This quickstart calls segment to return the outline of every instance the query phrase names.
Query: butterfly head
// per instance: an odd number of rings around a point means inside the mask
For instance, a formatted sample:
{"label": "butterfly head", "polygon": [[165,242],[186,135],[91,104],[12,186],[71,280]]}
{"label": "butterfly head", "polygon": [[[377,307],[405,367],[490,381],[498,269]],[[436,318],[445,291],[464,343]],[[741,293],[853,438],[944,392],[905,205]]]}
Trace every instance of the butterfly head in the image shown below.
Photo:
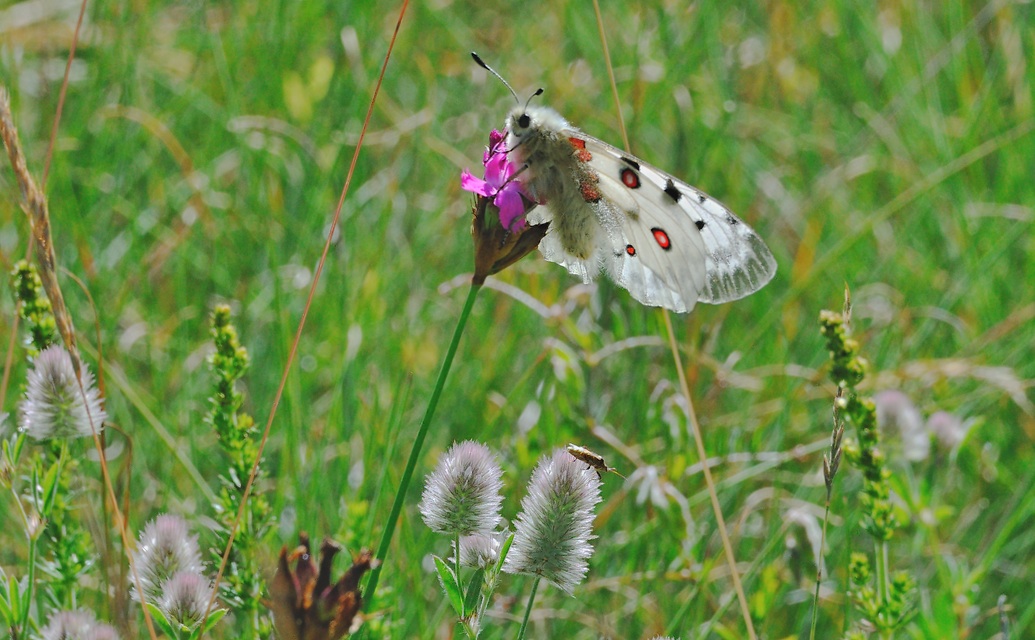
{"label": "butterfly head", "polygon": [[549,131],[557,131],[568,126],[567,122],[555,111],[549,107],[532,105],[516,106],[509,114],[506,122],[508,131],[514,142],[521,142],[533,136],[538,132]]}
{"label": "butterfly head", "polygon": [[533,126],[533,117],[529,112],[529,108],[522,106],[518,106],[513,109],[508,116],[506,126],[507,130],[515,140],[520,141],[524,139],[530,132]]}

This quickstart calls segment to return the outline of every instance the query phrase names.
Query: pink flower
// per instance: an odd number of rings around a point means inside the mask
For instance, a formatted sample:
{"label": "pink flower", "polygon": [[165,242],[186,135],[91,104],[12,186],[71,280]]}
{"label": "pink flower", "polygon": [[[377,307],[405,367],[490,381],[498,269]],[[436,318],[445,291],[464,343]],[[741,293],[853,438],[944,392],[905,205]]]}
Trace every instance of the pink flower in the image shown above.
{"label": "pink flower", "polygon": [[523,185],[513,178],[518,169],[508,160],[506,152],[498,150],[504,139],[504,134],[494,129],[490,134],[490,145],[483,156],[483,163],[485,167],[484,180],[476,177],[465,169],[461,176],[461,185],[463,189],[487,198],[491,198],[493,203],[499,210],[499,219],[502,226],[510,232],[516,232],[525,228],[526,200],[531,200],[524,191]]}

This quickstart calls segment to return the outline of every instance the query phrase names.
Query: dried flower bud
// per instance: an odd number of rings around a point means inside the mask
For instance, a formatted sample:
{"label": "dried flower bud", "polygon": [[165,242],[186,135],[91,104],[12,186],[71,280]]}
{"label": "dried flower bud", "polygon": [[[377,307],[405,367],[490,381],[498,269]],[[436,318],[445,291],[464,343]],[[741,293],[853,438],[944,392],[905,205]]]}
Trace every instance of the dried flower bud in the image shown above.
{"label": "dried flower bud", "polygon": [[[281,640],[337,640],[355,631],[360,621],[359,613],[362,601],[358,585],[363,574],[376,564],[369,551],[362,551],[355,559],[351,568],[335,583],[331,583],[331,573],[334,556],[340,551],[340,547],[329,540],[322,542],[319,568],[310,552],[309,536],[302,532],[299,546],[289,553],[286,547],[282,548],[276,573],[270,585],[271,605],[276,629]],[[289,565],[289,561],[297,561],[294,572]]]}

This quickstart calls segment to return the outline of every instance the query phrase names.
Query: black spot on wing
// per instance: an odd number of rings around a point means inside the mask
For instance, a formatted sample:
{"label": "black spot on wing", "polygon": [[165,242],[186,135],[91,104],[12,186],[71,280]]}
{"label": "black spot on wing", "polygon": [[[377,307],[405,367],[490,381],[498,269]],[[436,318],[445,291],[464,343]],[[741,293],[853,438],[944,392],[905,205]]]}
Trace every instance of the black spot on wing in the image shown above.
{"label": "black spot on wing", "polygon": [[728,212],[726,212],[726,221],[729,225],[733,226],[737,225],[739,221],[733,216]]}
{"label": "black spot on wing", "polygon": [[698,195],[699,203],[703,204],[707,199],[707,196],[702,193],[698,193]]}
{"label": "black spot on wing", "polygon": [[706,222],[702,220],[698,220],[694,222],[698,230],[702,230],[705,226]]}
{"label": "black spot on wing", "polygon": [[638,171],[640,170],[640,164],[635,160],[625,156],[621,156],[621,160],[629,166]]}
{"label": "black spot on wing", "polygon": [[665,186],[664,193],[670,197],[674,203],[680,201],[682,194],[675,185],[671,179],[668,179]]}

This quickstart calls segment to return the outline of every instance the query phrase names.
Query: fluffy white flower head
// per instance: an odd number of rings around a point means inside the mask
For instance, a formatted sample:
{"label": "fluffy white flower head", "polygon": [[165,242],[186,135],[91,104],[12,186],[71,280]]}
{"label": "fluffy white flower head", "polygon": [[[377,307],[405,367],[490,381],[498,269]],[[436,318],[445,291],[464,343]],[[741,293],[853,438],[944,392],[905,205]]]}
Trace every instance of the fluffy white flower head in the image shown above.
{"label": "fluffy white flower head", "polygon": [[62,346],[53,345],[38,354],[28,375],[26,395],[20,404],[19,428],[37,440],[59,437],[89,437],[96,431],[100,431],[107,416],[101,405],[100,396],[94,384],[94,377],[84,365],[82,371],[82,392],[77,380],[70,356]]}
{"label": "fluffy white flower head", "polygon": [[203,569],[197,538],[189,534],[186,522],[180,516],[169,514],[162,514],[146,525],[139,538],[135,558],[136,563],[146,599],[156,604],[161,599],[165,588],[164,584],[173,576],[181,572],[200,574]]}
{"label": "fluffy white flower head", "polygon": [[928,418],[927,425],[927,430],[934,435],[940,445],[947,449],[952,449],[960,445],[965,439],[970,426],[973,422],[965,422],[956,415],[943,411],[937,411]]}
{"label": "fluffy white flower head", "polygon": [[118,640],[118,634],[112,626],[96,620],[94,614],[87,610],[66,611],[55,612],[40,633],[43,640]]}
{"label": "fluffy white flower head", "polygon": [[459,563],[464,566],[486,569],[496,564],[498,560],[503,541],[507,535],[506,531],[492,534],[477,533],[459,538]]}
{"label": "fluffy white flower head", "polygon": [[591,531],[595,505],[601,501],[600,490],[601,481],[595,472],[563,450],[556,450],[552,455],[543,457],[534,471],[528,487],[528,494],[522,501],[522,510],[515,523],[515,536],[504,565],[504,572],[542,576],[570,595],[588,572],[588,560],[593,550],[589,542],[593,537]]}
{"label": "fluffy white flower head", "polygon": [[457,536],[492,532],[500,522],[502,471],[493,453],[485,445],[472,441],[465,441],[454,445],[443,455],[435,469],[427,478],[419,509],[427,526],[437,532]]}
{"label": "fluffy white flower head", "polygon": [[189,628],[193,628],[203,619],[212,591],[212,587],[207,578],[197,572],[191,571],[179,571],[163,584],[163,591],[159,606],[168,619],[173,620]]}
{"label": "fluffy white flower head", "polygon": [[930,436],[926,428],[920,411],[906,394],[898,390],[885,390],[877,393],[873,399],[876,406],[876,415],[878,423],[886,433],[897,431],[901,439],[902,453],[907,460],[914,462],[928,459],[930,452]]}

